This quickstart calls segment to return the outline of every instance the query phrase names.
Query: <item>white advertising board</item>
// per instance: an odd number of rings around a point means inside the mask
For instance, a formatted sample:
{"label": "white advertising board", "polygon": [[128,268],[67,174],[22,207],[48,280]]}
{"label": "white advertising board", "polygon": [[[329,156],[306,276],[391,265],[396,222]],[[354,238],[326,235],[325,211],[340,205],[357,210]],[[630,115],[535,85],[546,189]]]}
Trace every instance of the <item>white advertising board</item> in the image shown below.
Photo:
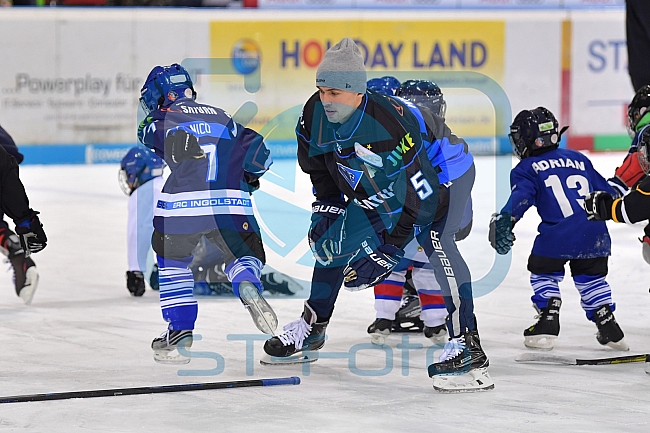
{"label": "white advertising board", "polygon": [[625,135],[625,124],[626,108],[634,94],[627,68],[627,55],[624,13],[611,10],[608,14],[593,18],[588,15],[574,17],[572,24],[572,35],[571,108],[571,129],[573,135]]}

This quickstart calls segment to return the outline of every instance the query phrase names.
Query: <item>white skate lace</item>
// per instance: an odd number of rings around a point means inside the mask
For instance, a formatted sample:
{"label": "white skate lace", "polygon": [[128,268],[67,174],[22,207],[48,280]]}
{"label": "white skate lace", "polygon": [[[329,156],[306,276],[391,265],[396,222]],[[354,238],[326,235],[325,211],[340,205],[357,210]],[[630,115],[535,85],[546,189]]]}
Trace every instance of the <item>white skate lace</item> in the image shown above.
{"label": "white skate lace", "polygon": [[439,362],[443,362],[456,356],[464,350],[466,346],[464,336],[462,336],[457,338],[453,338],[444,345],[443,351],[439,358]]}
{"label": "white skate lace", "polygon": [[298,320],[291,322],[283,327],[284,333],[277,336],[282,342],[286,346],[293,343],[296,349],[298,350],[302,348],[304,340],[309,334],[312,328],[311,325],[307,324],[303,318],[298,319]]}

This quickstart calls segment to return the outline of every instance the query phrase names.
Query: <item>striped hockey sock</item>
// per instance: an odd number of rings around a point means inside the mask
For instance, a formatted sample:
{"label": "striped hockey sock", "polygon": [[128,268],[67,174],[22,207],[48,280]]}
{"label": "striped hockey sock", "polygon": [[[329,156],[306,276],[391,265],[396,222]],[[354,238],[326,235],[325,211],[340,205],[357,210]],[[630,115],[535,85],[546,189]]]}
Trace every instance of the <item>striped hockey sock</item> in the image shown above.
{"label": "striped hockey sock", "polygon": [[160,301],[163,318],[170,323],[169,329],[174,330],[192,330],[198,314],[198,306],[197,302],[193,296],[194,281],[192,273],[188,268],[172,267],[170,263],[159,260],[159,267]]}
{"label": "striped hockey sock", "polygon": [[597,309],[604,305],[610,305],[612,311],[615,311],[615,305],[612,301],[611,294],[611,289],[609,285],[605,280],[605,275],[578,275],[573,277],[575,285],[579,292],[581,297],[581,306],[585,311],[587,318],[591,321],[595,321],[594,316]]}
{"label": "striped hockey sock", "polygon": [[531,298],[531,300],[536,307],[540,310],[546,307],[549,299],[552,298],[561,298],[559,287],[559,283],[564,279],[564,273],[536,274],[531,272],[530,281],[535,294]]}

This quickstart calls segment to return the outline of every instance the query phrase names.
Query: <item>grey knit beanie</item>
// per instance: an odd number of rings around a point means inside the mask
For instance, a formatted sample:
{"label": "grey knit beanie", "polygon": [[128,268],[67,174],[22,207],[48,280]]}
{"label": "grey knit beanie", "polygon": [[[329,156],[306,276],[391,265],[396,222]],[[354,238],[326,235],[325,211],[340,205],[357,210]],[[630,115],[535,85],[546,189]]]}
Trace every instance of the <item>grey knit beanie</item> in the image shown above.
{"label": "grey knit beanie", "polygon": [[328,87],[358,93],[365,93],[367,77],[363,57],[359,48],[353,40],[346,37],[338,43],[327,50],[322,61],[317,70],[316,77],[316,86]]}

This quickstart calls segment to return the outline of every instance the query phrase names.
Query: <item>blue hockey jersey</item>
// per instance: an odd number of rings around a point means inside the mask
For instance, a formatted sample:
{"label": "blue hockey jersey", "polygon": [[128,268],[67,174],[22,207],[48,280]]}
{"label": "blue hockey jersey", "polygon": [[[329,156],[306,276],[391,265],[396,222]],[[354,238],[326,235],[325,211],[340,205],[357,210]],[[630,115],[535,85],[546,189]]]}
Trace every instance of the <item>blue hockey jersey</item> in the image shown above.
{"label": "blue hockey jersey", "polygon": [[190,234],[225,228],[241,232],[260,231],[253,214],[250,184],[265,173],[272,163],[270,152],[259,134],[234,122],[229,114],[218,108],[197,103],[191,99],[185,98],[176,101],[171,105],[152,112],[139,126],[138,137],[143,144],[154,150],[156,154],[164,158],[164,139],[171,130],[182,129],[198,137],[199,144],[206,154],[206,158],[187,160],[177,163],[165,158],[171,170],[154,212],[154,228],[162,233],[173,234]]}
{"label": "blue hockey jersey", "polygon": [[593,167],[589,159],[581,153],[572,150],[556,148],[537,156],[525,158],[511,171],[511,195],[502,212],[510,212],[517,222],[531,206],[536,206],[542,221],[538,227],[538,233],[531,253],[546,257],[568,259],[581,259],[610,256],[611,241],[605,222],[589,221],[583,208],[584,197],[591,191],[603,190],[613,194],[617,194],[608,183]]}

